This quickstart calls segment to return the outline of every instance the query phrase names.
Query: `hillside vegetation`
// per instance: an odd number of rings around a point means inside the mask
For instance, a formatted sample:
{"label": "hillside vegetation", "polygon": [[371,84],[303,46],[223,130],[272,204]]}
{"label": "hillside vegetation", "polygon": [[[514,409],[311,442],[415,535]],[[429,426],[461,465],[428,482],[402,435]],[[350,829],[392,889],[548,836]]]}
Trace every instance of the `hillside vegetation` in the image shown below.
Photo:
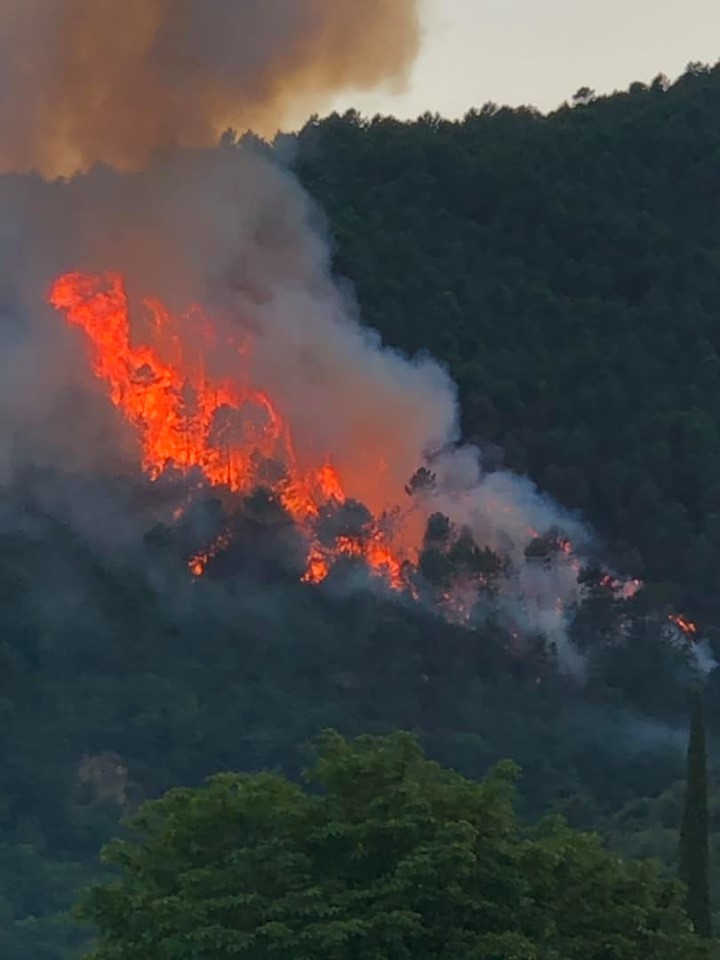
{"label": "hillside vegetation", "polygon": [[663,585],[675,601],[712,622],[720,616],[720,127],[720,70],[694,65],[672,87],[660,76],[649,86],[634,83],[629,92],[596,99],[588,95],[550,115],[486,105],[454,123],[429,115],[412,124],[380,117],[368,121],[353,113],[308,124],[300,138],[298,172],[327,213],[337,246],[336,270],[354,282],[365,322],[381,331],[388,342],[409,351],[427,351],[445,361],[459,385],[464,436],[485,446],[489,464],[502,456],[511,468],[528,473],[563,503],[582,512],[611,543],[613,553],[626,569]]}
{"label": "hillside vegetation", "polygon": [[[602,99],[583,98],[551,115],[486,106],[456,124],[428,116],[413,124],[348,115],[310,123],[297,139],[294,166],[327,215],[338,274],[354,284],[364,320],[405,352],[427,351],[443,359],[459,384],[464,437],[481,445],[488,468],[502,464],[525,473],[596,527],[610,565],[649,583],[633,602],[619,601],[591,582],[573,632],[589,667],[586,686],[559,675],[541,642],[520,654],[493,622],[471,631],[379,594],[310,588],[257,561],[253,541],[239,547],[231,572],[191,585],[165,531],[151,531],[138,555],[107,557],[33,502],[31,482],[4,494],[0,506],[0,739],[4,761],[0,785],[0,954],[4,960],[61,960],[85,941],[66,913],[79,886],[101,875],[97,852],[126,814],[175,785],[195,786],[214,772],[277,769],[295,779],[304,765],[304,744],[330,725],[346,736],[402,728],[418,735],[429,755],[478,781],[505,756],[521,764],[519,811],[532,821],[548,810],[565,814],[574,826],[600,829],[615,848],[631,855],[661,855],[668,871],[675,870],[689,688],[695,680],[686,651],[661,641],[666,606],[693,616],[712,643],[720,624],[720,89],[720,69],[691,68],[673,87],[662,80]],[[707,681],[710,746],[720,730],[717,670]],[[720,812],[714,802],[710,819],[716,848],[720,837]]]}

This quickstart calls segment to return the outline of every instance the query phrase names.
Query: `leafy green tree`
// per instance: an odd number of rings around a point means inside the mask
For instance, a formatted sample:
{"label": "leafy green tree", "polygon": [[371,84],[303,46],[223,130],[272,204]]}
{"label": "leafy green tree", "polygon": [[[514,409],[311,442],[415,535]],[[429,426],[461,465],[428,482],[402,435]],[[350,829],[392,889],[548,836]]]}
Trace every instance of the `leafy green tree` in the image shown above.
{"label": "leafy green tree", "polygon": [[701,695],[697,694],[694,699],[687,763],[686,792],[680,838],[680,856],[679,875],[687,887],[687,911],[697,932],[704,937],[711,937],[711,922],[709,876],[709,820],[706,748],[703,709]]}
{"label": "leafy green tree", "polygon": [[628,865],[604,850],[596,837],[571,831],[560,819],[547,820],[530,834],[519,827],[513,811],[515,766],[505,762],[482,783],[474,783],[425,759],[414,738],[405,734],[348,741],[332,731],[322,738],[309,778],[311,793],[275,774],[215,776],[203,789],[176,789],[144,807],[133,823],[139,839],[114,843],[105,855],[121,872],[117,881],[91,890],[83,912],[100,930],[93,960],[221,960],[239,956],[301,960],[410,960],[418,957],[441,960],[690,960],[709,957],[710,946],[692,933],[682,908],[680,888],[662,879],[651,864]]}

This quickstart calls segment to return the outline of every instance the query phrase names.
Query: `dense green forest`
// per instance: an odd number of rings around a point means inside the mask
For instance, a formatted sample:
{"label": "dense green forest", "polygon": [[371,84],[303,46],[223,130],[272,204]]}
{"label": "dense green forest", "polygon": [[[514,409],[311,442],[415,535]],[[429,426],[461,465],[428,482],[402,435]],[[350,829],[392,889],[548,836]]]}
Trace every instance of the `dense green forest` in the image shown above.
{"label": "dense green forest", "polygon": [[[529,473],[545,490],[592,520],[611,566],[648,582],[633,600],[622,600],[588,570],[588,594],[572,629],[589,667],[584,686],[559,674],[542,642],[518,655],[497,623],[470,630],[377,593],[351,594],[303,585],[269,561],[257,567],[255,544],[267,535],[251,517],[241,517],[248,541],[227,569],[191,584],[178,557],[177,532],[151,530],[137,554],[109,557],[89,545],[61,518],[39,508],[33,492],[53,479],[26,477],[0,503],[0,707],[3,766],[0,776],[0,954],[8,960],[59,960],[83,945],[88,935],[66,915],[78,888],[102,875],[98,850],[141,801],[220,772],[275,768],[295,779],[305,764],[304,745],[329,725],[348,735],[402,728],[417,733],[430,756],[478,781],[507,756],[521,765],[518,810],[531,821],[549,811],[564,814],[573,826],[599,830],[614,848],[630,856],[660,856],[668,872],[676,870],[690,689],[698,679],[687,648],[662,640],[668,605],[697,619],[703,637],[714,643],[720,624],[717,576],[720,562],[720,352],[715,316],[720,315],[720,131],[720,70],[693,67],[672,87],[662,79],[607,98],[582,97],[551,115],[486,106],[456,124],[428,116],[413,124],[347,115],[314,122],[282,149],[327,217],[338,275],[353,283],[364,321],[405,351],[425,350],[444,360],[459,385],[465,438],[481,446],[486,463]],[[706,682],[709,747],[720,730],[717,671]],[[713,796],[710,817],[714,854],[720,854],[720,806]]]}
{"label": "dense green forest", "polygon": [[380,330],[387,342],[411,351],[426,350],[445,361],[460,387],[464,433],[517,471],[527,472],[560,501],[583,512],[613,544],[628,568],[666,585],[676,599],[701,616],[717,616],[720,543],[720,336],[720,231],[718,221],[720,135],[714,122],[720,102],[720,70],[694,66],[672,87],[661,76],[648,87],[638,83],[628,92],[594,100],[588,95],[550,115],[487,105],[456,123],[428,115],[412,125],[381,117],[367,122],[354,113],[308,125],[300,138],[299,173],[328,214],[337,246],[336,271],[354,281],[365,322]]}

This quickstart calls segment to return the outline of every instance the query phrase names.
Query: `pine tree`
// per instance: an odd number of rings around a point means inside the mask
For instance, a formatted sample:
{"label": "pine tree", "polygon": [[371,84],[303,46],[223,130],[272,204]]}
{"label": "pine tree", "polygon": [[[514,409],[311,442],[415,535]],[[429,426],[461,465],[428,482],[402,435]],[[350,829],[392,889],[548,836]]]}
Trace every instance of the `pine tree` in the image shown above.
{"label": "pine tree", "polygon": [[710,895],[709,890],[709,823],[707,767],[703,704],[699,692],[694,699],[687,763],[686,793],[680,840],[680,878],[687,886],[686,909],[697,933],[705,937],[711,937]]}

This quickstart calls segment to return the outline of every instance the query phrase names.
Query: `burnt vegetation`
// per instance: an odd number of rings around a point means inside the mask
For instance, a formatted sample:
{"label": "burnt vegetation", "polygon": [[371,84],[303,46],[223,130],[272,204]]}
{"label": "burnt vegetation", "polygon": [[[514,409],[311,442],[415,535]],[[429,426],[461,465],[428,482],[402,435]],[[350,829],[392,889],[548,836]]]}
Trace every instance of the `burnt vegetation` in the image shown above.
{"label": "burnt vegetation", "polygon": [[[588,516],[603,538],[604,561],[623,575],[642,577],[647,586],[630,598],[600,565],[584,570],[585,596],[571,628],[587,669],[583,685],[557,672],[553,650],[541,636],[519,642],[510,626],[493,615],[460,625],[441,613],[447,592],[470,581],[490,603],[509,570],[492,551],[438,513],[428,522],[415,590],[436,604],[398,600],[382,590],[349,591],[342,571],[319,588],[300,582],[306,559],[301,535],[268,487],[229,504],[209,494],[172,523],[148,525],[134,547],[109,552],[65,522],[29,482],[0,504],[0,738],[4,760],[0,793],[0,954],[7,960],[60,960],[86,937],[66,914],[75,889],[99,875],[98,848],[138,804],[178,784],[194,785],[217,771],[277,768],[296,778],[303,765],[303,744],[329,725],[349,735],[401,728],[415,732],[431,755],[477,779],[507,755],[522,765],[521,810],[532,819],[548,808],[605,835],[613,847],[631,855],[658,855],[674,870],[681,813],[682,727],[698,671],[689,646],[667,623],[670,610],[684,610],[712,647],[720,625],[720,221],[717,216],[720,70],[694,66],[673,86],[661,78],[612,97],[594,98],[589,91],[551,116],[487,105],[455,124],[428,115],[414,124],[349,115],[312,122],[299,136],[297,170],[327,214],[336,246],[336,270],[355,284],[365,321],[405,351],[427,350],[446,362],[460,386],[464,436],[482,447],[486,463],[530,473],[543,489]],[[328,511],[317,524],[321,542],[366,536],[369,516],[363,505],[350,502]],[[526,557],[541,565],[555,562],[566,548],[561,531],[529,538]],[[707,721],[710,744],[720,729],[716,673],[708,676]],[[422,467],[407,484],[410,497],[433,485],[432,471]],[[709,818],[714,848],[720,843],[719,812],[711,803]],[[204,551],[203,576],[191,576],[187,563]]]}

